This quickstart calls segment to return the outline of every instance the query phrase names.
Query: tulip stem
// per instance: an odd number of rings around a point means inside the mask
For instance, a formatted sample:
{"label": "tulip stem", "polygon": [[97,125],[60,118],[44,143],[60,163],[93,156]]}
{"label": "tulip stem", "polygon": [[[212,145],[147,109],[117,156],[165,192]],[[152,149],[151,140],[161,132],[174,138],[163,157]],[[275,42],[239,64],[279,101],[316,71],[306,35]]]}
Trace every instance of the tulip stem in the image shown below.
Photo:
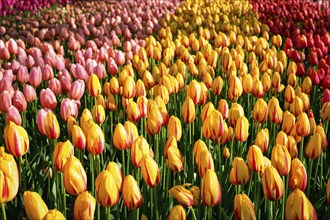
{"label": "tulip stem", "polygon": [[281,219],[284,220],[285,209],[285,205],[287,193],[288,183],[288,177],[284,176],[282,177],[283,179],[283,181],[285,185],[285,188],[282,200],[282,206],[281,215]]}
{"label": "tulip stem", "polygon": [[308,171],[307,176],[308,174],[307,181],[307,197],[309,197],[310,191],[310,187],[311,183],[310,185],[311,179],[311,175],[313,166],[313,162],[312,158],[309,162]]}
{"label": "tulip stem", "polygon": [[123,150],[121,150],[122,156],[122,167],[124,176],[126,176],[127,172],[126,174],[125,163],[125,151]]}
{"label": "tulip stem", "polygon": [[[155,208],[154,206],[155,210],[155,216],[156,218],[154,219],[158,220],[159,219],[158,208],[159,210],[158,203],[158,196],[156,186],[153,190],[154,192],[154,196],[155,206],[154,204]],[[138,220],[138,218],[136,219]]]}
{"label": "tulip stem", "polygon": [[63,201],[62,206],[63,204],[62,210],[62,214],[63,212],[64,217],[66,217],[66,194],[64,186],[63,172],[60,173],[61,183],[61,188],[63,199]]}
{"label": "tulip stem", "polygon": [[110,207],[106,207],[106,219],[109,220],[111,219],[111,215],[110,214],[111,210]]}
{"label": "tulip stem", "polygon": [[2,203],[1,206],[1,208],[3,220],[7,220],[6,211],[5,207],[5,203]]}
{"label": "tulip stem", "polygon": [[189,208],[193,216],[193,219],[196,220],[197,220],[194,208],[193,208],[190,206]]}
{"label": "tulip stem", "polygon": [[299,159],[303,164],[304,162],[303,163],[303,158],[304,144],[304,137],[302,137],[300,145],[299,154]]}
{"label": "tulip stem", "polygon": [[94,173],[94,163],[93,154],[89,154],[90,169],[91,177],[91,191],[93,196],[95,196],[94,189],[95,188],[94,185],[94,178],[95,180]]}

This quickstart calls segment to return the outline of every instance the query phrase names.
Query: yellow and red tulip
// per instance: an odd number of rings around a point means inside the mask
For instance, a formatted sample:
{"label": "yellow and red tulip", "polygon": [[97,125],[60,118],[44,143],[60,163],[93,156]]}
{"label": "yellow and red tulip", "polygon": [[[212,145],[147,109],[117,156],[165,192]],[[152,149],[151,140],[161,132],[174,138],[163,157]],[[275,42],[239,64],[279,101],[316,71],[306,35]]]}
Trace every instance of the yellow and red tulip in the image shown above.
{"label": "yellow and red tulip", "polygon": [[96,205],[96,201],[94,197],[88,192],[87,191],[78,195],[78,196],[75,201],[74,206],[74,219],[77,220],[90,220],[94,219],[94,214]]}
{"label": "yellow and red tulip", "polygon": [[160,182],[160,170],[157,163],[156,162],[153,158],[148,155],[149,156],[144,156],[141,161],[141,164],[142,176],[144,180],[148,186],[153,187],[157,186]]}
{"label": "yellow and red tulip", "polygon": [[4,131],[5,142],[8,150],[13,156],[17,156],[18,157],[22,156],[28,151],[29,147],[29,139],[28,134],[24,128],[20,126],[15,124],[15,123],[10,121],[8,125],[6,127]]}
{"label": "yellow and red tulip", "polygon": [[26,213],[29,219],[43,219],[45,215],[46,215],[48,211],[48,207],[47,206],[41,197],[38,193],[29,191],[25,191],[23,195],[25,208]]}
{"label": "yellow and red tulip", "polygon": [[249,169],[247,165],[243,159],[239,157],[235,157],[232,163],[232,167],[230,173],[230,183],[234,185],[243,185],[250,181],[250,173]]}
{"label": "yellow and red tulip", "polygon": [[169,194],[177,200],[180,204],[181,205],[185,207],[189,207],[193,205],[194,203],[194,198],[192,193],[184,187],[180,185],[176,185],[169,190]]}
{"label": "yellow and red tulip", "polygon": [[71,156],[67,161],[64,166],[63,170],[64,176],[64,185],[67,193],[71,195],[77,195],[87,190],[87,178],[86,173],[79,159],[78,160],[75,156]]}
{"label": "yellow and red tulip", "polygon": [[272,201],[276,201],[280,199],[283,195],[284,191],[284,185],[279,173],[278,172],[275,167],[271,166],[264,168],[262,179],[262,185],[264,194],[267,199]]}
{"label": "yellow and red tulip", "polygon": [[249,197],[245,194],[237,194],[234,199],[234,211],[235,219],[239,220],[248,219],[252,220],[256,218],[254,206]]}
{"label": "yellow and red tulip", "polygon": [[100,172],[96,178],[95,183],[96,193],[96,197],[99,204],[103,207],[111,207],[117,204],[119,200],[119,192],[116,181],[115,180],[110,171],[106,170],[104,170]]}
{"label": "yellow and red tulip", "polygon": [[139,208],[142,204],[142,197],[139,186],[133,176],[129,175],[125,177],[123,184],[122,190],[122,194],[124,202],[124,205],[129,209],[134,209],[132,210]]}
{"label": "yellow and red tulip", "polygon": [[74,148],[70,141],[69,140],[65,142],[58,142],[55,147],[53,155],[54,155],[54,164],[57,171],[61,171],[62,172],[64,166],[69,158],[74,155]]}
{"label": "yellow and red tulip", "polygon": [[317,219],[317,216],[315,210],[313,206],[304,193],[304,192],[299,189],[295,189],[294,191],[290,193],[286,201],[285,210],[285,219],[314,219],[312,220]]}
{"label": "yellow and red tulip", "polygon": [[222,194],[221,186],[217,176],[215,172],[209,169],[205,174],[203,180],[202,179],[201,195],[203,203],[206,206],[215,206],[219,204],[221,200]]}

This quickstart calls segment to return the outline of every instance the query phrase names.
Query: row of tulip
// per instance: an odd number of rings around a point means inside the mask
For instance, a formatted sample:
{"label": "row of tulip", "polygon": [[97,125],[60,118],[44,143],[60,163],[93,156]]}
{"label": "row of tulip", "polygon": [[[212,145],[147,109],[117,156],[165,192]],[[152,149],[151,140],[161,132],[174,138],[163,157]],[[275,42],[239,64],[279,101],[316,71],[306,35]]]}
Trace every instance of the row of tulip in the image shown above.
{"label": "row of tulip", "polygon": [[[0,48],[7,48],[9,56],[1,57],[3,69],[0,85],[0,99],[1,123],[7,124],[0,142],[5,144],[7,150],[0,148],[0,202],[4,219],[6,208],[9,218],[17,218],[17,214],[33,219],[57,219],[61,218],[92,219],[96,213],[96,219],[124,218],[179,219],[192,218],[196,219],[231,218],[234,214],[237,219],[274,218],[315,218],[327,215],[326,198],[330,196],[330,180],[324,193],[329,173],[325,150],[328,144],[330,111],[330,91],[315,85],[309,75],[304,75],[300,78],[295,60],[287,54],[280,35],[269,35],[267,26],[260,23],[248,1],[232,1],[223,2],[201,1],[184,1],[173,15],[165,15],[157,32],[147,37],[130,57],[124,56],[125,44],[100,43],[90,40],[78,47],[63,46],[60,50],[55,50],[55,44],[42,42],[27,44],[11,39],[1,44]],[[97,27],[96,16],[87,27]],[[81,10],[77,3],[73,9]]]}

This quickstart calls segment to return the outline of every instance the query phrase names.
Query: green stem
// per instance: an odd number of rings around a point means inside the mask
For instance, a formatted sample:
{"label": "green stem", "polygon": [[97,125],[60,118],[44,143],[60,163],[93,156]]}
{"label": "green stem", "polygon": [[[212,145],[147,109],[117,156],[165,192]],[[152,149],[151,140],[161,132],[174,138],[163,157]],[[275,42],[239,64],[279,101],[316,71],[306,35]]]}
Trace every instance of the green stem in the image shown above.
{"label": "green stem", "polygon": [[62,213],[64,216],[65,218],[66,216],[66,194],[64,186],[64,181],[63,174],[61,171],[60,175],[61,179],[61,185],[62,197],[63,195],[62,200],[63,198],[62,205]]}
{"label": "green stem", "polygon": [[194,208],[193,208],[190,206],[189,208],[193,216],[193,219],[196,220],[197,220]]}
{"label": "green stem", "polygon": [[299,160],[303,163],[304,163],[303,158],[304,144],[304,138],[303,136],[300,144],[299,155]]}
{"label": "green stem", "polygon": [[110,207],[106,207],[106,219],[109,220],[111,219],[111,215],[110,214],[111,210]]}
{"label": "green stem", "polygon": [[125,165],[125,150],[121,150],[122,156],[122,167],[124,176],[126,176],[127,175]]}
{"label": "green stem", "polygon": [[90,169],[91,177],[91,191],[93,196],[95,196],[94,182],[95,178],[94,173],[94,161],[93,154],[89,154]]}
{"label": "green stem", "polygon": [[282,200],[282,204],[281,215],[281,219],[284,220],[285,209],[285,205],[287,193],[288,183],[288,177],[284,176],[282,177],[284,184],[285,182],[285,189]]}
{"label": "green stem", "polygon": [[153,189],[153,190],[155,205],[154,204],[155,208],[154,206],[156,220],[159,220],[159,216],[158,211],[159,207],[158,206],[158,195],[156,187]]}
{"label": "green stem", "polygon": [[7,220],[6,211],[5,207],[5,203],[2,203],[1,206],[1,208],[3,220]]}
{"label": "green stem", "polygon": [[312,158],[309,162],[308,171],[307,176],[308,174],[307,181],[307,196],[308,198],[310,194],[311,176],[313,166],[313,162]]}
{"label": "green stem", "polygon": [[210,207],[207,207],[208,217],[208,219],[213,219],[213,210],[212,209],[214,208]]}

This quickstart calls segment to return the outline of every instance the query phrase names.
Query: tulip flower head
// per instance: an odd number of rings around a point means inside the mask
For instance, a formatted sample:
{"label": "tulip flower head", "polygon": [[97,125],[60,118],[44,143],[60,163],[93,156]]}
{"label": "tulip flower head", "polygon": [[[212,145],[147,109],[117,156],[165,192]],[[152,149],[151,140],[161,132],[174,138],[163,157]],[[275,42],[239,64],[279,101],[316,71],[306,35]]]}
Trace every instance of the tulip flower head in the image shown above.
{"label": "tulip flower head", "polygon": [[186,212],[182,205],[177,205],[173,207],[167,219],[170,220],[186,220]]}
{"label": "tulip flower head", "polygon": [[29,147],[29,138],[27,133],[25,129],[22,127],[10,121],[8,125],[6,127],[4,133],[5,141],[7,148],[11,154],[18,157],[23,155],[28,151]]}
{"label": "tulip flower head", "polygon": [[56,209],[52,209],[54,210],[49,210],[43,218],[43,220],[64,220],[66,219],[62,213]]}
{"label": "tulip flower head", "polygon": [[96,123],[92,124],[87,133],[86,137],[86,141],[88,152],[92,153],[90,154],[98,155],[102,153],[104,148],[105,141],[104,134],[102,130]]}
{"label": "tulip flower head", "polygon": [[96,178],[95,182],[95,186],[96,190],[97,200],[102,207],[111,207],[117,204],[119,200],[119,192],[116,181],[115,180],[110,171],[106,170],[104,170],[100,172]]}
{"label": "tulip flower head", "polygon": [[153,187],[157,186],[160,182],[160,170],[157,163],[156,162],[153,158],[148,155],[149,156],[144,156],[141,161],[141,164],[142,176],[144,180],[148,186]]}
{"label": "tulip flower head", "polygon": [[58,142],[55,147],[54,152],[54,161],[55,167],[57,170],[58,171],[62,171],[65,164],[70,157],[74,155],[74,148],[70,141],[69,140],[65,142]]}
{"label": "tulip flower head", "polygon": [[234,210],[235,218],[238,219],[248,219],[252,220],[253,219],[255,220],[256,218],[254,206],[250,199],[249,198],[246,194],[239,194],[235,196],[234,201]]}
{"label": "tulip flower head", "polygon": [[88,192],[87,191],[78,195],[78,196],[75,201],[74,206],[74,219],[79,220],[91,220],[94,218],[94,214],[96,205],[96,201],[94,197]]}
{"label": "tulip flower head", "polygon": [[179,185],[176,185],[169,190],[169,194],[177,200],[180,204],[181,205],[185,207],[189,207],[193,205],[194,203],[194,201],[193,194],[183,186]]}
{"label": "tulip flower head", "polygon": [[295,218],[300,219],[317,219],[317,216],[315,210],[313,206],[304,193],[304,192],[299,189],[295,189],[294,191],[290,193],[286,201],[285,210],[285,219],[291,219]]}
{"label": "tulip flower head", "polygon": [[232,163],[232,167],[230,173],[230,180],[231,184],[236,185],[241,184],[239,185],[243,185],[250,181],[250,173],[249,169],[247,165],[243,159],[238,157],[235,157]]}
{"label": "tulip flower head", "polygon": [[132,210],[139,208],[142,204],[142,197],[139,186],[133,176],[129,175],[127,176],[126,176],[123,183],[122,194],[124,202],[124,205],[129,209],[134,209]]}
{"label": "tulip flower head", "polygon": [[265,196],[268,200],[275,201],[279,200],[283,195],[284,191],[284,185],[279,173],[278,172],[275,167],[271,166],[268,167],[267,166],[263,172],[262,180],[262,184],[263,190]]}
{"label": "tulip flower head", "polygon": [[45,215],[46,215],[48,211],[48,207],[47,206],[41,197],[38,193],[29,191],[25,191],[23,195],[25,208],[26,213],[29,219],[43,219]]}
{"label": "tulip flower head", "polygon": [[219,204],[221,200],[222,194],[221,186],[217,176],[215,172],[209,169],[205,174],[203,179],[202,182],[201,193],[203,204],[206,206],[215,206]]}
{"label": "tulip flower head", "polygon": [[121,191],[122,187],[122,186],[124,179],[122,172],[118,164],[114,162],[109,162],[106,168],[106,170],[108,170],[112,175],[112,176],[114,179],[117,185],[118,190]]}
{"label": "tulip flower head", "polygon": [[77,195],[81,193],[86,191],[87,187],[87,178],[86,173],[79,159],[78,159],[74,156],[73,156],[68,159],[63,168],[64,178],[64,185],[67,193],[71,195]]}

